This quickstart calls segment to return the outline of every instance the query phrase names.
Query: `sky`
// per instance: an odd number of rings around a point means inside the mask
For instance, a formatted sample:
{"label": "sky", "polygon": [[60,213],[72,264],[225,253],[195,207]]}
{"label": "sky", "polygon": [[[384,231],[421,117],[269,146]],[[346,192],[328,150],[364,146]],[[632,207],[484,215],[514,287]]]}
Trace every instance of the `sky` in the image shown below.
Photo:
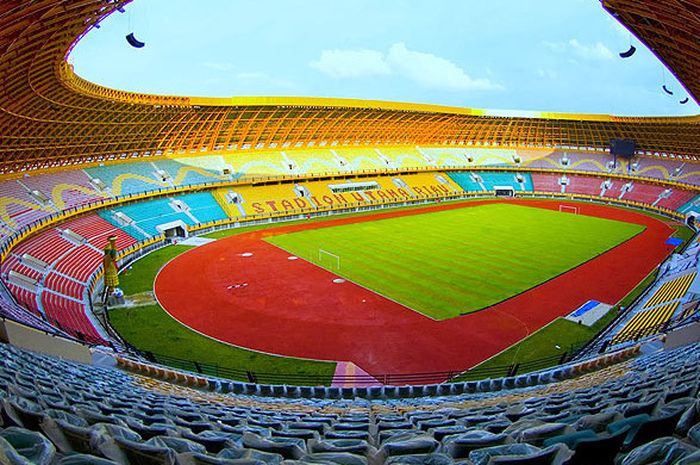
{"label": "sky", "polygon": [[[489,109],[630,115],[679,115],[700,113],[697,103],[678,104],[688,95],[676,79],[656,57],[603,9],[599,0],[430,0],[134,0],[123,13],[113,13],[79,42],[69,57],[78,75],[99,84],[117,89],[158,94],[219,97],[244,96],[303,96],[371,99]],[[139,50],[128,45],[124,37],[131,32],[147,45]],[[627,50],[632,43],[638,51],[629,59],[620,58],[617,53]],[[675,93],[672,97],[662,90],[662,84]]]}

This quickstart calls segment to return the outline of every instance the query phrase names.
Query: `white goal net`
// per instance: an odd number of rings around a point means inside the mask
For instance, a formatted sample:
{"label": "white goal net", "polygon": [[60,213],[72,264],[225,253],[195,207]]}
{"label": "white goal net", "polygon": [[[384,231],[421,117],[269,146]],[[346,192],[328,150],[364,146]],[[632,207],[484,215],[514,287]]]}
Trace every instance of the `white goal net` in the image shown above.
{"label": "white goal net", "polygon": [[579,214],[579,208],[578,206],[564,205],[559,205],[559,211],[562,212],[570,213],[575,214]]}
{"label": "white goal net", "polygon": [[336,270],[340,270],[340,256],[323,249],[319,249],[318,256],[318,261],[320,265],[326,265],[324,266],[335,268]]}

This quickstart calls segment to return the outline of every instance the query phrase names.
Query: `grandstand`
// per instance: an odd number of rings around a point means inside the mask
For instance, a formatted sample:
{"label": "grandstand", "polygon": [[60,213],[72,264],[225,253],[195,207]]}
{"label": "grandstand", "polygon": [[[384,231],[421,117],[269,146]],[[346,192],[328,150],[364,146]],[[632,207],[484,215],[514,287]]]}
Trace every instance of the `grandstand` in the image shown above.
{"label": "grandstand", "polygon": [[[193,235],[302,219],[308,223],[331,214],[487,198],[506,187],[522,202],[545,197],[576,211],[595,204],[629,207],[659,216],[664,224],[678,228],[695,212],[700,185],[700,117],[627,117],[549,113],[504,118],[481,110],[389,102],[315,98],[202,98],[135,94],[91,84],[75,74],[65,58],[77,40],[131,0],[19,1],[0,4],[0,237],[0,342],[0,431],[0,462],[13,464],[150,463],[322,463],[326,464],[487,463],[631,463],[635,457],[689,464],[700,462],[698,306],[698,237],[691,238],[682,251],[667,233],[652,238],[671,242],[657,275],[579,350],[557,355],[553,368],[533,368],[514,363],[504,372],[474,371],[432,373],[367,373],[349,360],[338,360],[357,375],[320,381],[304,373],[256,373],[251,370],[225,372],[194,360],[169,359],[130,347],[111,327],[100,296],[104,286],[103,251],[110,237],[117,236],[117,263],[127,267],[146,253]],[[641,2],[637,0],[607,0],[602,4],[672,68],[695,100],[700,92],[698,46],[700,24],[693,2]],[[631,160],[614,159],[608,151],[611,138],[632,137],[639,148]],[[248,283],[227,283],[233,296],[242,296]],[[512,313],[510,324],[531,335],[518,315]],[[486,330],[472,334],[486,342],[494,333]],[[460,376],[482,374],[482,379],[459,382]],[[263,302],[274,289],[253,296]],[[299,257],[285,256],[288,267]],[[158,304],[151,291],[146,303]],[[557,304],[542,299],[542,308]]]}

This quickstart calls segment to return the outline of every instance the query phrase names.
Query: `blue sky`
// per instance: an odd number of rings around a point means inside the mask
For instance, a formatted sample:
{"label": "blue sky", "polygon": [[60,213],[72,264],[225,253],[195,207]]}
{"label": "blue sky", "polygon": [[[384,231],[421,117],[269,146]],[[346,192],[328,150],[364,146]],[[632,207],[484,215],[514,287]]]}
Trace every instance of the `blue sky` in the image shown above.
{"label": "blue sky", "polygon": [[[460,107],[630,115],[675,115],[700,113],[694,100],[683,106],[677,102],[687,95],[673,75],[601,7],[599,0],[494,0],[487,2],[472,0],[208,0],[136,0],[126,7],[126,14],[114,13],[80,42],[69,58],[80,76],[108,87],[159,94],[209,96],[266,95],[343,97],[451,105]],[[131,48],[123,38],[129,31],[148,44],[142,49]],[[631,41],[638,49],[634,56],[623,61],[617,54],[629,47]],[[664,84],[676,93],[670,97],[660,88]]]}

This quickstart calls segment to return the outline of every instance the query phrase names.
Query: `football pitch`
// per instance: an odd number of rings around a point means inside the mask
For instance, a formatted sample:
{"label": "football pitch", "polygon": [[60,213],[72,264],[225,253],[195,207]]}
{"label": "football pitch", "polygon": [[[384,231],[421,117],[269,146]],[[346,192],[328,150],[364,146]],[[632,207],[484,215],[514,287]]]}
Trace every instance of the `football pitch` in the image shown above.
{"label": "football pitch", "polygon": [[585,262],[640,233],[645,228],[640,225],[537,208],[503,204],[490,204],[478,206],[307,230],[268,237],[267,241],[302,258],[432,318],[442,320],[483,309],[534,287]]}

